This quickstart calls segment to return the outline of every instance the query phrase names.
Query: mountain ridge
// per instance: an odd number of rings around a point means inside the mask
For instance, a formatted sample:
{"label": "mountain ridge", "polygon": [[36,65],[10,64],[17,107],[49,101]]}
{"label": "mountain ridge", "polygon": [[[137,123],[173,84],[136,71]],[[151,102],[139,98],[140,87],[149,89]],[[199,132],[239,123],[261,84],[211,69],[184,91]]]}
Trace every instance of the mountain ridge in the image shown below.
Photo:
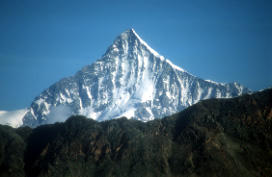
{"label": "mountain ridge", "polygon": [[27,113],[23,119],[24,125],[35,126],[52,121],[55,114],[64,114],[66,119],[68,113],[73,114],[80,114],[96,120],[106,120],[125,116],[129,118],[141,119],[143,121],[147,121],[166,116],[182,110],[187,107],[196,103],[200,100],[209,98],[232,97],[251,92],[246,88],[237,83],[221,84],[204,80],[192,75],[178,66],[174,65],[171,61],[160,55],[143,41],[132,28],[122,33],[114,41],[103,56],[95,62],[84,67],[73,76],[61,80],[52,85],[38,96],[33,101]]}

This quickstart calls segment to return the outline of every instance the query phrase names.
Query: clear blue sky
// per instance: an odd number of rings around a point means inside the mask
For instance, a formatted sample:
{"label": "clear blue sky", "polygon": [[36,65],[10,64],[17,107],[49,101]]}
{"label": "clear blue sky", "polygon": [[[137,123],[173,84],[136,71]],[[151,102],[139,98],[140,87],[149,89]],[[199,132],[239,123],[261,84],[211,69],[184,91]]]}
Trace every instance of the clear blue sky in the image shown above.
{"label": "clear blue sky", "polygon": [[231,82],[236,81],[253,90],[257,90],[272,86],[272,0],[163,0],[122,0],[96,0],[83,1],[77,0],[73,1],[65,0],[0,0],[0,110],[10,110],[28,107],[33,99],[52,84],[62,78],[72,75],[84,66],[92,63],[102,55],[118,34],[129,28],[133,27],[140,36],[153,48],[179,66],[199,77],[220,82]]}

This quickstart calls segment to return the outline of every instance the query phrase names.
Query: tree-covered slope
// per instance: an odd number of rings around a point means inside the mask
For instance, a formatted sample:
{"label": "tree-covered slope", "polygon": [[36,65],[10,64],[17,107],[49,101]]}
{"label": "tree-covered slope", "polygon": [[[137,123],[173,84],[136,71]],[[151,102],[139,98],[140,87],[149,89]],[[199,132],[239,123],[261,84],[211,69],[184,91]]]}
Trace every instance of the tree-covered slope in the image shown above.
{"label": "tree-covered slope", "polygon": [[82,176],[97,176],[101,177],[124,176],[136,177],[167,176],[189,176],[193,177],[202,176],[248,176],[272,176],[272,137],[271,133],[272,111],[272,89],[250,95],[246,95],[230,99],[214,99],[202,101],[177,114],[145,123],[135,120],[128,120],[124,118],[102,122],[98,122],[79,116],[70,117],[66,122],[40,126],[34,129],[26,127],[15,129],[5,126],[0,126],[0,176],[26,176],[30,177],[47,176],[69,176],[73,177]]}

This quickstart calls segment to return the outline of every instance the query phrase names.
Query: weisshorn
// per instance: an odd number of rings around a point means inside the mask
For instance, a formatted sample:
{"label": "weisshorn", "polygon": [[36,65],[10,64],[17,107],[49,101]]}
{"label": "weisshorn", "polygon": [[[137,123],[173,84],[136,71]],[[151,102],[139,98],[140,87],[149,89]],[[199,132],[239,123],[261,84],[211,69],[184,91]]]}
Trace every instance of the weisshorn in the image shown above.
{"label": "weisshorn", "polygon": [[76,114],[82,115],[100,121],[123,117],[138,119],[143,121],[147,121],[168,116],[196,103],[203,99],[214,98],[228,98],[238,96],[244,93],[249,93],[248,89],[235,82],[233,83],[219,83],[202,79],[192,75],[183,69],[177,66],[154,50],[145,42],[139,36],[133,29],[129,29],[118,36],[102,57],[92,64],[84,67],[73,76],[60,80],[41,93],[32,103],[23,119],[23,125],[27,125],[33,127],[42,124],[65,120],[69,115]]}

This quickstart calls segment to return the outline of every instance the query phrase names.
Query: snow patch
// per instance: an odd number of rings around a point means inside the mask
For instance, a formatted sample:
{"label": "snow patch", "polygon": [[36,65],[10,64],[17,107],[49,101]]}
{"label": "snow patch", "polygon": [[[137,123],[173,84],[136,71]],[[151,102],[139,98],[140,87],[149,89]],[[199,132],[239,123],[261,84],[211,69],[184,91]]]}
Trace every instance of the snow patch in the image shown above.
{"label": "snow patch", "polygon": [[170,65],[173,66],[171,67],[179,71],[186,72],[185,70],[172,63],[170,60],[166,59],[165,61]]}
{"label": "snow patch", "polygon": [[80,114],[89,118],[96,120],[101,114],[101,112],[96,111],[90,106],[88,107],[87,107],[83,109],[80,110]]}
{"label": "snow patch", "polygon": [[91,99],[92,101],[92,97],[88,86],[83,85],[82,88],[86,90],[86,93],[90,101]]}
{"label": "snow patch", "polygon": [[151,115],[150,118],[149,117],[148,122],[150,120],[154,120],[154,117],[152,112],[149,106],[148,108],[147,106],[146,111]]}
{"label": "snow patch", "polygon": [[60,105],[59,105],[55,107],[52,107],[49,114],[47,115],[45,123],[48,124],[52,124],[56,122],[63,122],[67,119],[72,115],[72,109],[67,105],[62,105],[64,104]]}
{"label": "snow patch", "polygon": [[23,123],[23,118],[28,110],[29,109],[19,109],[21,110],[7,111],[0,111],[0,124],[7,125],[12,126],[10,127],[16,128],[20,127]]}
{"label": "snow patch", "polygon": [[160,54],[153,49],[143,40],[141,38],[135,31],[134,29],[131,29],[134,34],[139,40],[141,43],[142,44],[154,55],[157,57],[160,57]]}
{"label": "snow patch", "polygon": [[135,113],[136,109],[132,107],[133,108],[128,109],[127,111],[123,113],[119,116],[117,117],[121,117],[119,118],[124,117],[125,117],[129,119],[133,118],[134,116],[135,118]]}
{"label": "snow patch", "polygon": [[211,95],[213,88],[211,87],[208,88],[208,93],[206,95],[203,99],[207,99],[211,98]]}
{"label": "snow patch", "polygon": [[227,84],[225,83],[217,82],[207,79],[208,80],[204,80],[207,82],[218,85],[222,85],[223,86]]}
{"label": "snow patch", "polygon": [[67,97],[61,93],[60,94],[60,103],[70,103],[74,101],[70,98],[68,97]]}

